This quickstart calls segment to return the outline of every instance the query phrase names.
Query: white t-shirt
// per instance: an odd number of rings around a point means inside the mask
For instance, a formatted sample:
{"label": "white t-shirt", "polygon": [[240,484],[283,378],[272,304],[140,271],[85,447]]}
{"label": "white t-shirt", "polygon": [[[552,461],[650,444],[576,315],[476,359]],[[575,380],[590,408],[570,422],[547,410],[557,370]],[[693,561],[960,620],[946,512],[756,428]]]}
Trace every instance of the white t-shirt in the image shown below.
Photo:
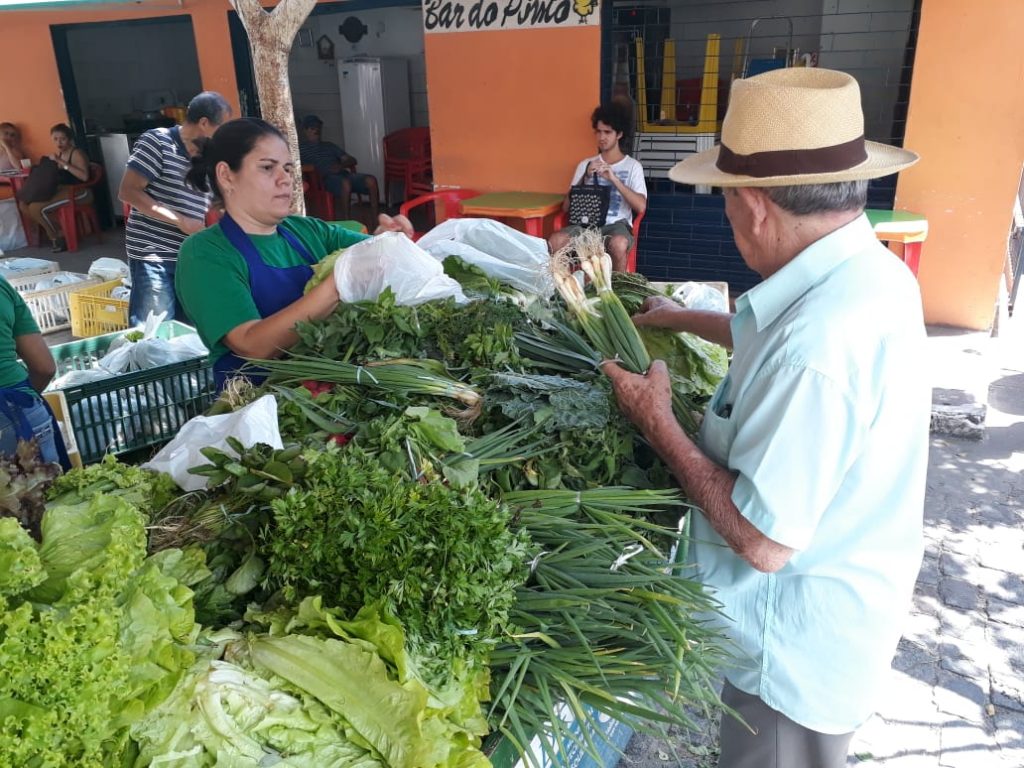
{"label": "white t-shirt", "polygon": [[[646,197],[647,191],[642,165],[636,160],[627,155],[623,159],[610,166],[613,172],[626,187],[635,192]],[[612,187],[609,208],[605,224],[608,225],[620,220],[626,220],[627,224],[632,225],[633,219],[633,211],[628,203],[613,185]],[[576,185],[580,183],[589,163],[600,158],[600,155],[584,159],[579,163],[572,180],[571,185]],[[600,185],[611,186],[611,182],[598,175],[598,181]],[[587,183],[591,183],[593,179],[587,179]]]}

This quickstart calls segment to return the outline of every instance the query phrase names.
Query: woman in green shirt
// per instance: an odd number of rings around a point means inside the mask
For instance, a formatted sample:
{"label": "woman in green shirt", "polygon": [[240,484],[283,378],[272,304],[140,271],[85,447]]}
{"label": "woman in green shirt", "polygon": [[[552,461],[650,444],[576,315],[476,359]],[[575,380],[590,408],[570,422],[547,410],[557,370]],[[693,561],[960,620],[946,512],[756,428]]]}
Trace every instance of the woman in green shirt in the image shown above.
{"label": "woman in green shirt", "polygon": [[36,439],[43,461],[56,462],[60,460],[56,443],[57,439],[50,410],[40,396],[55,374],[54,360],[23,298],[4,278],[0,276],[0,455],[13,455],[20,440]]}
{"label": "woman in green shirt", "polygon": [[[363,240],[366,236],[317,219],[289,215],[294,162],[282,133],[268,123],[251,117],[225,122],[210,139],[200,143],[199,153],[193,157],[188,182],[201,191],[212,191],[223,203],[225,214],[219,224],[188,237],[181,248],[174,282],[179,301],[211,352],[218,389],[244,364],[246,358],[275,358],[298,341],[294,328],[298,322],[327,317],[340,301],[334,280],[325,280],[306,295],[302,291],[313,273],[313,266],[331,252]],[[412,226],[406,218],[381,215],[377,232],[402,231],[411,236]]]}

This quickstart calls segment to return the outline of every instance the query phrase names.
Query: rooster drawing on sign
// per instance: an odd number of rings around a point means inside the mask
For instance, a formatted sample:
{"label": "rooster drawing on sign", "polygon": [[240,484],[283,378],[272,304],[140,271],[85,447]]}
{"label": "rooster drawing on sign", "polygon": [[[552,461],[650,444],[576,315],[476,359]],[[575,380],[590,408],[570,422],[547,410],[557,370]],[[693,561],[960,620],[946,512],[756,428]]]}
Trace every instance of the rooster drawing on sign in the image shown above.
{"label": "rooster drawing on sign", "polygon": [[597,0],[574,0],[573,5],[574,10],[580,18],[580,23],[587,24],[587,17],[594,13],[597,4]]}

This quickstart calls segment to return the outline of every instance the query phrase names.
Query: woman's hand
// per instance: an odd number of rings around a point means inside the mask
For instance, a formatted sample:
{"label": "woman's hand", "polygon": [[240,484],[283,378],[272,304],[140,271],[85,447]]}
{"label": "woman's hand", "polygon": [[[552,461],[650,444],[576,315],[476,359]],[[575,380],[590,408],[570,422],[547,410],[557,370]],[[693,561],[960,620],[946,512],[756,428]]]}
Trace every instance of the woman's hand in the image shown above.
{"label": "woman's hand", "polygon": [[393,217],[386,214],[381,214],[378,218],[378,227],[373,234],[375,235],[395,231],[400,232],[411,238],[414,232],[412,225],[409,219],[402,215],[397,215]]}

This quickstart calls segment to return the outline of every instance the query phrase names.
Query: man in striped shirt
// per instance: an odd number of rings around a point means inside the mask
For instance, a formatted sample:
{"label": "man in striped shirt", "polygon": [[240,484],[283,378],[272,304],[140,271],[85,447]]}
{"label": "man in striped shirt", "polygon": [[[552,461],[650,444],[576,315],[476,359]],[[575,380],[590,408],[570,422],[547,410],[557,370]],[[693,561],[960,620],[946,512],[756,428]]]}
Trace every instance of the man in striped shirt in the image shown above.
{"label": "man in striped shirt", "polygon": [[185,237],[204,228],[210,195],[193,190],[184,180],[198,144],[213,135],[218,126],[231,117],[231,107],[221,94],[207,91],[199,94],[189,103],[184,125],[146,131],[134,144],[119,190],[119,199],[132,207],[126,225],[126,249],[129,260],[132,288],[129,306],[129,320],[134,325],[144,322],[149,312],[167,312],[166,320],[185,318],[174,292],[174,273],[179,249]]}

